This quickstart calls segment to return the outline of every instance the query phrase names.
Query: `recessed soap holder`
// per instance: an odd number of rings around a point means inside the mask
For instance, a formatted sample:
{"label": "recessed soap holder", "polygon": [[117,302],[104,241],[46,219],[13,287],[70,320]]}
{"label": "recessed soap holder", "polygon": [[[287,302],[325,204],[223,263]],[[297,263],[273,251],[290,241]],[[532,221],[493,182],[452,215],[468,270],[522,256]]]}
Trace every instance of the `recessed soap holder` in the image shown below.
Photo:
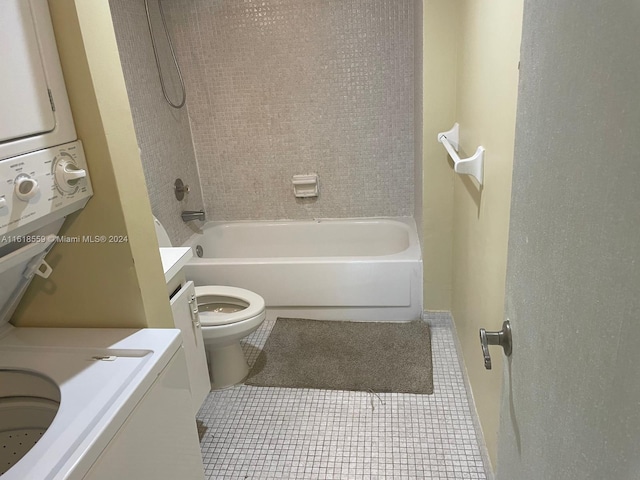
{"label": "recessed soap holder", "polygon": [[307,174],[305,175],[294,175],[292,179],[295,197],[302,198],[317,197],[319,192],[318,174]]}

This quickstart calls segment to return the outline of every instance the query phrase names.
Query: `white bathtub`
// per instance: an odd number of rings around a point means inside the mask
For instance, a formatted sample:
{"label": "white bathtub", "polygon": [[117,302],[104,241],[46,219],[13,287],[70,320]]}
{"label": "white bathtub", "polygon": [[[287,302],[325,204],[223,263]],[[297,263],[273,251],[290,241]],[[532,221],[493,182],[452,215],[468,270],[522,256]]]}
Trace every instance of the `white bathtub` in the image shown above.
{"label": "white bathtub", "polygon": [[333,320],[372,321],[409,321],[422,317],[422,258],[414,221],[410,218],[390,219],[359,219],[343,220],[207,223],[203,229],[203,234],[195,234],[185,245],[195,247],[200,244],[204,252],[203,258],[194,258],[185,268],[186,276],[198,285],[228,285],[249,289],[263,296],[267,304],[268,318],[283,316]]}

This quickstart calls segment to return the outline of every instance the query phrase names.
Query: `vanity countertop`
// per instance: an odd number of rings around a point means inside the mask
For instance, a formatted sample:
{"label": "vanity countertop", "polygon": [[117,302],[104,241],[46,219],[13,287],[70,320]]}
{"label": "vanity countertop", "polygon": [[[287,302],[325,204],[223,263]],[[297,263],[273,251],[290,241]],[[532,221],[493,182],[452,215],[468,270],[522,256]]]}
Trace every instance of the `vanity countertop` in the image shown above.
{"label": "vanity countertop", "polygon": [[169,283],[174,278],[193,256],[192,247],[167,247],[163,248],[159,248],[166,282]]}

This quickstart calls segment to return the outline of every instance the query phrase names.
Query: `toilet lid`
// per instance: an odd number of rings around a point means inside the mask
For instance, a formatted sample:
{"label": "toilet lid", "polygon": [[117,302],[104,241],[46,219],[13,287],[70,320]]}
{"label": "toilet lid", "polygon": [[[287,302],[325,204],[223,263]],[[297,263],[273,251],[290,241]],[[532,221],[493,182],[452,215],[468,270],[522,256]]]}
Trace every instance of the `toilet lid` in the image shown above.
{"label": "toilet lid", "polygon": [[264,312],[265,308],[265,303],[263,298],[254,292],[242,288],[225,286],[199,286],[195,288],[199,305],[202,297],[213,296],[218,297],[221,303],[235,303],[239,300],[249,306],[239,311],[232,313],[199,312],[200,324],[204,327],[230,324],[253,318]]}

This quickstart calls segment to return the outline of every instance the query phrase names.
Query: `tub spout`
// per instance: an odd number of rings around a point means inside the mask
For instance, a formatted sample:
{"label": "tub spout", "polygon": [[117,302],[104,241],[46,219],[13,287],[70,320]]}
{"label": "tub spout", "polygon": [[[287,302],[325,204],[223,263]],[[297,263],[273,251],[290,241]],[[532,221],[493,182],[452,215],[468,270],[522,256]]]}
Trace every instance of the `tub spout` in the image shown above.
{"label": "tub spout", "polygon": [[202,209],[198,211],[184,211],[181,213],[181,217],[183,221],[184,222],[188,222],[193,220],[197,220],[204,221],[205,219],[205,213]]}

